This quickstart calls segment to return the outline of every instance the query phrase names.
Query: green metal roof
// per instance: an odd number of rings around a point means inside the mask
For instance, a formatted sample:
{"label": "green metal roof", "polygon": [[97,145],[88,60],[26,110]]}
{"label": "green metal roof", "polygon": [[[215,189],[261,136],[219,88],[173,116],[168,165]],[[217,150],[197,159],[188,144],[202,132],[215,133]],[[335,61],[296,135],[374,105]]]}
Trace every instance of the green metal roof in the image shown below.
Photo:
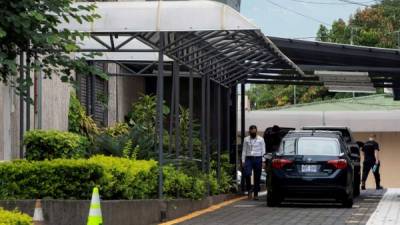
{"label": "green metal roof", "polygon": [[390,96],[383,94],[378,95],[373,95],[361,97],[341,99],[330,100],[317,102],[306,104],[291,105],[289,106],[271,109],[271,110],[292,111],[370,111],[393,110],[400,109],[400,101],[394,101],[392,96]]}

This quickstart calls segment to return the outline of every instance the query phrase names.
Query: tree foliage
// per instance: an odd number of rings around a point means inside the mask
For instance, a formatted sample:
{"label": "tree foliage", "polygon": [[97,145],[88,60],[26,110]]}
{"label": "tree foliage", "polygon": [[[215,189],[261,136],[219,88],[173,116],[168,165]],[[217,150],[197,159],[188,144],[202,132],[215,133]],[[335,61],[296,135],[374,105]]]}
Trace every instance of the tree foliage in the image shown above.
{"label": "tree foliage", "polygon": [[339,19],[333,22],[332,27],[328,28],[322,25],[317,33],[317,40],[322,41],[348,44],[352,43],[356,45],[360,45],[377,47],[390,48],[398,47],[399,43],[400,17],[400,1],[396,0],[383,0],[378,3],[370,7],[357,10],[354,15],[352,15],[347,23],[343,19]]}
{"label": "tree foliage", "polygon": [[103,74],[93,67],[88,66],[84,57],[71,57],[70,53],[77,51],[79,47],[75,42],[83,38],[88,35],[77,31],[65,29],[60,29],[60,24],[74,20],[80,23],[88,22],[92,22],[100,16],[94,12],[95,8],[95,4],[81,5],[73,5],[74,0],[19,0],[17,1],[0,1],[0,81],[18,87],[17,91],[22,91],[26,88],[31,85],[32,81],[29,77],[23,80],[13,78],[18,72],[20,68],[17,58],[21,53],[26,53],[27,64],[21,69],[28,70],[41,68],[46,77],[50,78],[54,73],[61,77],[62,81],[68,81],[72,80],[72,71],[84,74],[90,72],[97,74]]}
{"label": "tree foliage", "polygon": [[[253,108],[258,109],[289,105],[294,103],[294,85],[253,85],[247,93],[251,102],[254,103]],[[296,103],[306,103],[318,100],[325,100],[334,97],[334,93],[329,93],[326,88],[322,87],[311,86],[296,86]]]}

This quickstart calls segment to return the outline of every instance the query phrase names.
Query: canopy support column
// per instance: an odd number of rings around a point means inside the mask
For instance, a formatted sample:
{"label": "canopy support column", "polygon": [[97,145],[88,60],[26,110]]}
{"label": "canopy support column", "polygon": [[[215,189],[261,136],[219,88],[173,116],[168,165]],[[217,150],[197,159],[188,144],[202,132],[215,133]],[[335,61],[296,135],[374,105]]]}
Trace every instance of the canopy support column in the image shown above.
{"label": "canopy support column", "polygon": [[218,142],[217,151],[217,179],[219,184],[220,184],[221,174],[221,149],[222,145],[221,140],[222,142],[221,127],[221,87],[218,83],[217,90],[217,132],[217,144]]}
{"label": "canopy support column", "polygon": [[[23,93],[24,92],[20,91],[19,96],[20,110],[19,108],[20,114],[20,128],[19,126],[20,134],[20,153],[19,155],[21,159],[24,157],[23,139],[24,137],[24,104]],[[19,70],[20,80],[20,85],[24,84],[23,83],[24,77],[24,67],[23,69],[24,63],[24,54],[22,50],[19,57],[20,61],[20,66]]]}
{"label": "canopy support column", "polygon": [[[31,116],[31,105],[30,100],[31,94],[30,87],[27,88],[26,105],[26,131],[28,131],[30,130]],[[26,72],[25,70],[26,76],[25,74],[26,81],[31,82],[30,69],[31,60],[30,56],[30,52],[29,49],[26,53]]]}
{"label": "canopy support column", "polygon": [[171,92],[171,96],[170,101],[171,101],[170,106],[169,126],[169,138],[168,155],[171,156],[172,154],[173,134],[174,118],[174,113],[175,105],[174,107],[175,101],[175,96],[174,98],[175,92],[174,74],[175,75],[173,72],[172,76],[172,80],[171,84],[172,84]]}
{"label": "canopy support column", "polygon": [[191,161],[193,158],[193,71],[191,68],[190,72],[189,83],[189,157]]}
{"label": "canopy support column", "polygon": [[[206,93],[206,119],[207,123],[206,128],[207,129],[206,134],[206,141],[207,145],[206,150],[206,161],[207,163],[206,172],[208,176],[210,173],[210,164],[211,156],[210,158],[211,146],[210,127],[211,123],[210,116],[211,103],[210,105],[211,99],[211,82],[210,77],[208,74],[207,77],[206,84],[207,82],[206,88],[207,86]],[[210,194],[210,183],[208,180],[207,185],[207,191],[208,197]]]}
{"label": "canopy support column", "polygon": [[[231,89],[229,88],[227,88],[226,93],[226,148],[227,148],[226,150],[229,155],[229,157],[231,157],[231,138],[230,139],[231,130],[230,132],[231,126],[230,126],[231,124],[230,119],[231,119],[230,115],[230,111],[231,103],[230,105],[231,99]],[[231,162],[232,162],[231,158],[228,160]],[[237,171],[237,168],[235,168],[236,170],[234,171]]]}
{"label": "canopy support column", "polygon": [[204,74],[201,79],[202,80],[201,89],[201,132],[202,152],[202,171],[205,172],[206,172],[206,153],[207,149],[206,140],[206,78]]}
{"label": "canopy support column", "polygon": [[174,115],[175,129],[175,147],[176,159],[180,158],[179,157],[180,149],[180,114],[179,110],[180,106],[180,87],[179,70],[179,66],[178,62],[174,61],[173,64],[173,87],[175,88],[174,92],[175,102],[174,106],[175,106],[174,112],[175,116]]}
{"label": "canopy support column", "polygon": [[164,32],[159,33],[160,38],[159,43],[158,62],[158,66],[157,89],[157,119],[158,131],[157,129],[158,135],[158,143],[159,165],[159,175],[158,194],[159,199],[163,199],[163,103],[164,81]]}
{"label": "canopy support column", "polygon": [[241,143],[243,147],[243,144],[245,136],[245,83],[241,83],[241,115],[240,114],[241,122]]}

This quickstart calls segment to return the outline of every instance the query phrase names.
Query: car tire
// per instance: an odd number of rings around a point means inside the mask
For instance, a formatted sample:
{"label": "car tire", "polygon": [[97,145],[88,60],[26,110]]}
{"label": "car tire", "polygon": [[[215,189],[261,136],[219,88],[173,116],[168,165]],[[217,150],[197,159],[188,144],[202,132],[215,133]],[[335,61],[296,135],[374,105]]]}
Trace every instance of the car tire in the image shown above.
{"label": "car tire", "polygon": [[353,193],[350,193],[352,194],[346,195],[345,196],[342,200],[342,206],[345,208],[352,208],[353,204]]}
{"label": "car tire", "polygon": [[354,181],[355,179],[354,183],[353,194],[354,197],[358,197],[360,194],[360,187],[361,189],[360,185],[361,181],[360,172],[359,170],[358,172],[355,176]]}
{"label": "car tire", "polygon": [[274,207],[279,206],[282,200],[282,197],[277,193],[267,192],[267,206],[270,207]]}
{"label": "car tire", "polygon": [[354,193],[354,197],[358,197],[360,194],[360,182],[359,181],[355,183],[353,193]]}

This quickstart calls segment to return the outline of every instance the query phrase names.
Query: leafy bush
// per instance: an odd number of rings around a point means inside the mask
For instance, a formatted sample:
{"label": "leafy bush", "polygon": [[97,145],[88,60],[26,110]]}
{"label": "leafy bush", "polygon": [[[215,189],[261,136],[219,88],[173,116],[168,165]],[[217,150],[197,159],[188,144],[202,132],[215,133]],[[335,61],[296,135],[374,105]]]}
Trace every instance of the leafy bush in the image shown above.
{"label": "leafy bush", "polygon": [[59,131],[51,130],[47,131],[41,130],[34,130],[26,133],[24,140],[24,144],[26,147],[26,158],[29,160],[39,160],[61,158],[80,158],[86,155],[89,144],[88,140],[84,137],[74,133]]}
{"label": "leafy bush", "polygon": [[69,109],[68,116],[68,130],[71,132],[83,135],[88,137],[92,140],[94,136],[95,135],[99,133],[99,129],[96,124],[92,117],[88,116],[85,109],[81,104],[79,100],[74,92],[71,92],[70,97]]}
{"label": "leafy bush", "polygon": [[163,168],[163,170],[165,179],[164,184],[164,190],[167,194],[169,196],[184,198],[199,199],[205,194],[206,186],[206,182],[203,176],[191,176],[181,170],[177,170],[171,166],[167,166]]}
{"label": "leafy bush", "polygon": [[[89,159],[58,159],[50,161],[30,161],[22,160],[0,164],[0,176],[2,179],[0,182],[0,199],[28,199],[43,198],[66,199],[90,199],[91,195],[91,191],[94,186],[99,186],[103,199],[134,199],[157,198],[158,170],[157,161],[132,160],[114,157],[100,156],[96,156]],[[198,199],[203,197],[206,189],[207,177],[199,173],[191,173],[184,169],[178,170],[171,166],[166,166],[163,168],[164,178],[164,195],[171,198],[176,197]],[[218,193],[218,189],[215,178],[210,179],[211,181],[212,193]]]}
{"label": "leafy bush", "polygon": [[113,137],[118,137],[116,136],[124,135],[129,133],[129,125],[126,123],[116,123],[114,126],[105,128],[102,132]]}
{"label": "leafy bush", "polygon": [[113,156],[124,157],[134,159],[152,159],[156,157],[155,150],[155,146],[156,142],[154,136],[152,136],[148,133],[140,126],[136,126],[128,128],[127,133],[126,131],[119,133],[115,131],[111,132],[103,132],[95,137],[93,144],[89,153],[93,155],[97,154],[101,154],[109,156]]}
{"label": "leafy bush", "polygon": [[21,213],[17,211],[7,211],[2,208],[0,208],[0,225],[32,225],[32,218],[29,216],[25,214]]}

